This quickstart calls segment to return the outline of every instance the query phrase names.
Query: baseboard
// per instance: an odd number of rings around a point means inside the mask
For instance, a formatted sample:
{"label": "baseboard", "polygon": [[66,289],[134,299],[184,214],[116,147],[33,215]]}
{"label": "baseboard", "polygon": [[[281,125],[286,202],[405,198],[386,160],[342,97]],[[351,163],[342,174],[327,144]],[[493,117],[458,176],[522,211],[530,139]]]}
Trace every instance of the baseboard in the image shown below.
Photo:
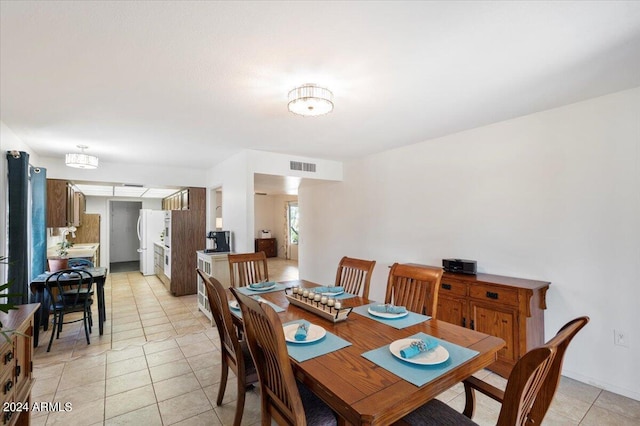
{"label": "baseboard", "polygon": [[562,372],[562,375],[567,377],[608,391],[617,394],[633,399],[640,402],[640,393],[636,391],[620,387],[610,383],[600,381],[588,376],[587,376],[564,369]]}

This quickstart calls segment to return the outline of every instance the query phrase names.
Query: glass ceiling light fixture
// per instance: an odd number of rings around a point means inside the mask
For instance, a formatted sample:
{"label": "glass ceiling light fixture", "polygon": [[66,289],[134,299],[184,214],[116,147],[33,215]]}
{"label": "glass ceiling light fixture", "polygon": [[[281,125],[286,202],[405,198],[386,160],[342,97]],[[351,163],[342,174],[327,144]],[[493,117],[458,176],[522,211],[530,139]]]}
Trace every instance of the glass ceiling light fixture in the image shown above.
{"label": "glass ceiling light fixture", "polygon": [[331,91],[325,88],[312,84],[306,84],[295,88],[288,93],[288,109],[293,113],[305,116],[317,116],[327,114],[333,110],[333,95]]}
{"label": "glass ceiling light fixture", "polygon": [[85,169],[94,169],[98,167],[98,158],[95,156],[85,154],[84,150],[88,148],[86,145],[77,145],[77,147],[81,149],[82,153],[70,153],[66,154],[65,159],[65,164],[70,167]]}

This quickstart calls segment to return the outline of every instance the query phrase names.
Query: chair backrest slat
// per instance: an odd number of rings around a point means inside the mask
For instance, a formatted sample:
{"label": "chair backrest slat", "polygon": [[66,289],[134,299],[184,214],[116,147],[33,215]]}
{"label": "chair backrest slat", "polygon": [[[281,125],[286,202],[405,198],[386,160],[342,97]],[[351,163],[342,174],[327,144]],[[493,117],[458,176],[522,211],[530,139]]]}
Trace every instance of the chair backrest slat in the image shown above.
{"label": "chair backrest slat", "polygon": [[228,254],[228,258],[230,275],[230,281],[231,287],[237,287],[246,286],[250,284],[269,280],[267,258],[263,251],[256,253]]}
{"label": "chair backrest slat", "polygon": [[344,287],[346,292],[368,298],[371,278],[376,261],[371,261],[346,257],[345,255],[340,262],[336,274],[335,285]]}
{"label": "chair backrest slat", "polygon": [[412,265],[395,263],[391,268],[389,274],[385,299],[385,303],[392,303],[396,305],[404,306],[411,311],[436,317],[437,312],[438,292],[443,272],[441,268],[418,265]]}

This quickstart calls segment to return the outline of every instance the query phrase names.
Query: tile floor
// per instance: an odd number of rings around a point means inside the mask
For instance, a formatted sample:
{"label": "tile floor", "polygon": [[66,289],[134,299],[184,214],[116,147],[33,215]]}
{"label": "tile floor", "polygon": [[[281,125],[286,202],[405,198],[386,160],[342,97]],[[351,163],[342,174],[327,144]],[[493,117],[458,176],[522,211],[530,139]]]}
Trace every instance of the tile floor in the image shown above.
{"label": "tile floor", "polygon": [[[80,323],[65,325],[60,339],[54,342],[50,353],[45,352],[50,332],[41,333],[41,345],[34,351],[34,375],[36,383],[32,393],[32,402],[50,402],[71,403],[71,411],[47,412],[31,412],[32,425],[125,425],[143,423],[147,426],[160,425],[230,425],[233,421],[236,395],[233,372],[221,407],[215,403],[220,375],[219,340],[208,319],[197,310],[196,296],[172,297],[156,277],[143,277],[138,272],[109,274],[105,288],[107,313],[104,336],[99,336],[95,325],[90,345],[86,345]],[[555,400],[545,419],[544,425],[640,425],[640,402],[611,393],[564,377]],[[475,420],[481,425],[495,425],[500,405],[480,395]],[[297,268],[294,262],[269,258],[270,278],[277,280],[297,279]],[[247,392],[243,425],[260,425],[259,393],[255,389]],[[464,404],[463,387],[459,384],[439,395],[440,399],[461,410]],[[499,387],[504,387],[505,379],[484,370],[477,375]]]}

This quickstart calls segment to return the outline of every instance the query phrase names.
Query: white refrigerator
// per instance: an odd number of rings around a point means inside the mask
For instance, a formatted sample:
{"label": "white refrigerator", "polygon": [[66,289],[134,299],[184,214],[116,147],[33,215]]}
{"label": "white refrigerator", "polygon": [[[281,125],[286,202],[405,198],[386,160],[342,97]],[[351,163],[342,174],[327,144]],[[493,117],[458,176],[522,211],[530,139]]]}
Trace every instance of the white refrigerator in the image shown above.
{"label": "white refrigerator", "polygon": [[140,272],[144,275],[151,275],[155,274],[154,263],[154,242],[160,242],[161,234],[163,233],[165,224],[165,212],[160,210],[142,209],[140,212],[137,225],[137,231],[139,242],[139,247],[138,251],[140,255]]}

